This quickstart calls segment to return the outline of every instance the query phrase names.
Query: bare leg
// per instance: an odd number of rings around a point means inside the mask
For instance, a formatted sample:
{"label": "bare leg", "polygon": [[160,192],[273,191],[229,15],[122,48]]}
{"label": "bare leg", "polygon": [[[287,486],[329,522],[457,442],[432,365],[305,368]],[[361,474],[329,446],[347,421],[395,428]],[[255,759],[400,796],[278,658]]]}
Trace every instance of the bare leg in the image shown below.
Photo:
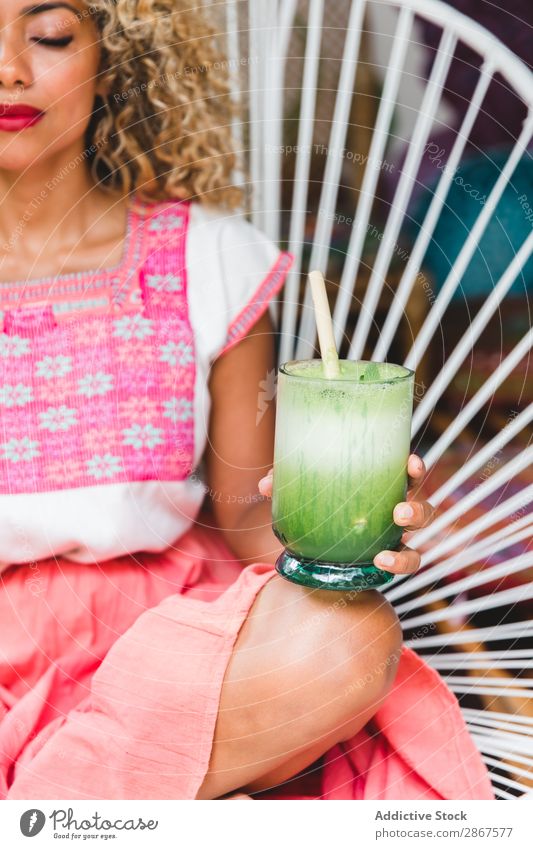
{"label": "bare leg", "polygon": [[368,591],[351,596],[337,592],[308,590],[274,576],[258,595],[240,632],[225,675],[209,768],[197,795],[198,799],[215,798],[239,789],[246,793],[263,789],[293,776],[336,743],[353,735],[371,718],[385,699],[392,685],[401,647],[401,628],[393,608],[378,591]]}

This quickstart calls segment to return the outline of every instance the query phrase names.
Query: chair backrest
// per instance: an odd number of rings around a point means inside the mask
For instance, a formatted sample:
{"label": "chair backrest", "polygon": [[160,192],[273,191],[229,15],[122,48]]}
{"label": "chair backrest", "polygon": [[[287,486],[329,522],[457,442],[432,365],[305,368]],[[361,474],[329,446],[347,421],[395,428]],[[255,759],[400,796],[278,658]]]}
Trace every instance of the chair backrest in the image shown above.
{"label": "chair backrest", "polygon": [[[332,5],[320,0],[229,0],[215,5],[224,16],[228,52],[234,71],[234,94],[246,116],[234,129],[248,157],[249,177],[254,187],[252,220],[272,238],[284,242],[297,258],[279,300],[270,307],[280,333],[278,362],[318,356],[311,293],[304,274],[318,268],[332,284],[329,288],[337,346],[350,358],[382,360],[399,357],[398,336],[403,333],[403,364],[418,371],[430,353],[433,337],[449,325],[455,298],[468,281],[480,245],[488,251],[504,203],[519,220],[509,256],[466,326],[417,400],[412,431],[422,447],[427,424],[447,389],[489,325],[501,312],[517,280],[522,286],[522,309],[528,314],[524,273],[533,253],[533,193],[524,192],[523,176],[531,173],[530,147],[533,134],[533,75],[524,63],[488,31],[440,0],[338,0]],[[498,704],[526,704],[519,716],[511,716],[512,706],[491,714],[464,706],[471,731],[494,775],[495,790],[502,799],[528,788],[523,779],[533,777],[532,710],[533,680],[514,677],[512,670],[523,666],[528,647],[515,649],[513,641],[533,638],[533,621],[523,614],[514,622],[470,629],[465,651],[465,635],[454,623],[486,609],[506,611],[533,599],[532,567],[533,552],[511,556],[512,545],[531,537],[533,484],[512,487],[518,475],[531,466],[533,447],[527,445],[493,473],[483,475],[488,463],[527,430],[533,417],[531,392],[527,403],[511,414],[487,444],[472,445],[464,464],[430,496],[436,508],[453,492],[458,499],[427,528],[415,533],[410,544],[425,549],[422,572],[406,581],[399,578],[384,591],[395,604],[407,631],[427,624],[429,604],[432,623],[441,623],[441,631],[410,640],[419,652],[433,652],[429,662],[442,671],[460,670],[446,678],[459,697],[472,692],[493,697]],[[485,411],[532,348],[533,332],[528,321],[512,349],[497,356],[492,370],[466,403],[458,403],[441,435],[421,451],[429,469],[438,462],[480,412]],[[522,123],[518,133],[494,155],[474,144],[477,121],[487,113],[486,97],[495,84],[516,101]],[[446,270],[439,283],[424,270],[439,227],[454,230],[458,202],[471,216]],[[467,62],[468,81],[463,110],[445,151],[431,141],[448,128],[447,83],[453,62]],[[473,153],[492,168],[482,199],[457,175]],[[390,34],[381,36],[387,61],[384,67],[368,59],[383,14],[393,23]],[[443,585],[441,578],[500,552],[502,562]],[[455,520],[501,489],[503,495],[491,509],[457,530]],[[427,73],[413,74],[408,61],[432,31]],[[412,115],[410,136],[398,140],[395,127],[401,110]],[[430,163],[435,177],[429,197],[420,205],[424,172]],[[515,781],[496,772],[502,757],[512,760]],[[419,90],[417,108],[402,106],[405,91]],[[486,641],[495,647],[473,655],[471,645]],[[510,575],[518,576],[513,587],[501,589],[499,582]],[[420,311],[408,313],[415,295],[424,302]],[[388,160],[401,141],[406,142],[403,156]],[[355,146],[347,141],[357,124],[359,135]],[[486,676],[496,665],[507,677]],[[477,479],[477,484],[462,495],[462,486]]]}

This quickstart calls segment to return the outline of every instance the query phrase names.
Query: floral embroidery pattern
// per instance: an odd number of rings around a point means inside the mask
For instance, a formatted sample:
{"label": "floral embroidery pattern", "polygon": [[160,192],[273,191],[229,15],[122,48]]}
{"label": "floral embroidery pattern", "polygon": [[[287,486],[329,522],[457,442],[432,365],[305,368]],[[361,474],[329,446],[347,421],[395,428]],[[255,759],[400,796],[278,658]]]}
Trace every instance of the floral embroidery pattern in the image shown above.
{"label": "floral embroidery pattern", "polygon": [[182,227],[183,223],[183,216],[174,214],[164,213],[153,218],[150,223],[148,229],[154,231],[160,231],[170,229],[177,229]]}
{"label": "floral embroidery pattern", "polygon": [[[157,204],[140,220],[143,236],[129,266],[98,279],[98,292],[88,289],[85,301],[84,273],[72,279],[73,292],[64,296],[74,306],[84,296],[84,308],[69,310],[57,299],[57,320],[35,323],[33,309],[18,308],[15,321],[9,314],[10,304],[5,304],[4,332],[0,332],[0,409],[3,427],[0,445],[0,480],[4,482],[4,492],[17,493],[148,480],[184,481],[194,466],[194,390],[196,374],[194,336],[188,312],[185,258],[188,205],[177,201],[160,208]],[[91,298],[109,293],[112,307],[103,313],[90,305]],[[120,305],[113,296],[123,292],[125,296]]]}
{"label": "floral embroidery pattern", "polygon": [[119,457],[106,453],[104,456],[96,454],[87,461],[88,473],[98,479],[105,477],[106,478],[110,478],[119,473],[121,461]]}
{"label": "floral embroidery pattern", "polygon": [[47,429],[54,432],[60,430],[66,431],[77,422],[77,413],[76,409],[72,409],[63,405],[57,408],[50,407],[44,412],[39,413],[40,422],[39,427]]}
{"label": "floral embroidery pattern", "polygon": [[163,402],[164,411],[163,416],[168,418],[175,423],[179,421],[186,421],[192,418],[193,414],[193,406],[191,401],[181,398],[175,397]]}
{"label": "floral embroidery pattern", "polygon": [[9,356],[19,357],[29,353],[30,351],[30,339],[16,335],[10,337],[3,334],[0,338],[0,356],[3,357],[11,357]]}
{"label": "floral embroidery pattern", "polygon": [[170,274],[162,275],[158,274],[156,275],[147,275],[145,279],[148,286],[160,292],[182,292],[183,288],[183,282],[181,274]]}
{"label": "floral embroidery pattern", "polygon": [[[107,323],[100,320],[87,318],[72,322],[72,336],[74,346],[89,345],[93,348],[104,344],[109,334],[109,327]],[[62,328],[64,333],[71,329],[71,324],[65,324]]]}
{"label": "floral embroidery pattern", "polygon": [[153,334],[152,320],[137,314],[132,316],[128,315],[115,320],[114,323],[114,335],[127,340],[134,338],[141,339]]}
{"label": "floral embroidery pattern", "polygon": [[84,466],[85,464],[73,458],[68,458],[51,462],[46,465],[47,476],[54,484],[64,485],[65,479],[71,480],[76,479],[83,475],[85,471]]}
{"label": "floral embroidery pattern", "polygon": [[78,389],[79,393],[88,397],[92,397],[96,395],[104,395],[112,389],[114,378],[113,374],[106,374],[100,371],[96,373],[84,375],[78,382]]}
{"label": "floral embroidery pattern", "polygon": [[100,426],[89,428],[82,434],[83,444],[87,452],[87,453],[94,454],[101,450],[103,444],[109,446],[116,444],[116,433],[114,428],[104,428]]}
{"label": "floral embroidery pattern", "polygon": [[19,462],[23,460],[30,460],[38,456],[40,452],[38,447],[39,443],[35,440],[30,440],[27,436],[20,439],[13,438],[6,442],[1,444],[4,458],[14,462]]}
{"label": "floral embroidery pattern", "polygon": [[185,379],[187,383],[184,383],[182,378],[179,373],[179,369],[175,368],[171,368],[158,377],[160,388],[167,394],[172,395],[185,389],[192,392],[192,384],[189,384],[189,373],[186,373]]}
{"label": "floral embroidery pattern", "polygon": [[36,376],[48,379],[60,378],[72,371],[72,357],[64,355],[58,355],[56,356],[46,356],[41,360],[36,363]]}
{"label": "floral embroidery pattern", "polygon": [[[70,382],[66,379],[58,380],[53,384],[53,399],[55,403],[65,402],[71,398],[72,392]],[[51,385],[48,381],[40,383],[36,381],[34,384],[35,399],[40,402],[48,404],[51,399]]]}
{"label": "floral embroidery pattern", "polygon": [[156,428],[149,424],[144,425],[134,424],[132,427],[123,431],[124,436],[123,443],[138,448],[146,447],[151,448],[163,443],[162,435],[164,430]]}
{"label": "floral embroidery pattern", "polygon": [[128,419],[144,419],[154,417],[157,413],[158,405],[157,401],[146,398],[134,397],[120,403],[119,406],[121,415]]}
{"label": "floral embroidery pattern", "polygon": [[193,361],[193,357],[192,346],[182,342],[177,343],[173,342],[169,342],[160,347],[161,353],[160,360],[164,361],[173,366],[180,365],[185,366]]}
{"label": "floral embroidery pattern", "polygon": [[147,362],[153,358],[153,348],[151,342],[146,342],[138,340],[131,340],[127,346],[120,346],[117,351],[117,355],[119,360],[124,363]]}
{"label": "floral embroidery pattern", "polygon": [[32,387],[20,383],[14,386],[7,383],[0,387],[0,403],[8,407],[19,406],[23,406],[29,403],[33,398]]}

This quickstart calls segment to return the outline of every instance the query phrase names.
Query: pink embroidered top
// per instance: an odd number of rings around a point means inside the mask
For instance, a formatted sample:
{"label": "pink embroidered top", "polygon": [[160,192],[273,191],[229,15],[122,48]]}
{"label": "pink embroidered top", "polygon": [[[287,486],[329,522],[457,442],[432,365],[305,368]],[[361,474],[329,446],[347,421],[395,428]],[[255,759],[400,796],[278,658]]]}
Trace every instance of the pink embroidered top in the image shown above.
{"label": "pink embroidered top", "polygon": [[198,204],[175,201],[148,203],[135,196],[129,208],[127,234],[121,262],[115,267],[0,285],[2,332],[0,336],[0,407],[2,426],[0,437],[0,562],[11,564],[60,555],[78,562],[95,562],[137,551],[163,551],[183,534],[198,515],[206,490],[202,462],[211,405],[207,383],[211,364],[240,340],[266,309],[271,298],[281,289],[292,259],[240,216],[209,211]]}

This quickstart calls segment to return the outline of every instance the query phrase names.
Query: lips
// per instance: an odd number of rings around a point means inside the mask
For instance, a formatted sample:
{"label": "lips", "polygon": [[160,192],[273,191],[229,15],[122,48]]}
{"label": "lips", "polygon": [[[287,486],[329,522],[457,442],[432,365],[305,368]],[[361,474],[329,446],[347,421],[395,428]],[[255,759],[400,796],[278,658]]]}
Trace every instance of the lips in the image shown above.
{"label": "lips", "polygon": [[42,114],[41,110],[29,105],[23,104],[16,104],[0,103],[0,117],[27,118],[35,117]]}
{"label": "lips", "polygon": [[0,131],[7,132],[16,132],[23,130],[32,126],[41,120],[45,113],[35,107],[25,104],[16,104],[0,103]]}

